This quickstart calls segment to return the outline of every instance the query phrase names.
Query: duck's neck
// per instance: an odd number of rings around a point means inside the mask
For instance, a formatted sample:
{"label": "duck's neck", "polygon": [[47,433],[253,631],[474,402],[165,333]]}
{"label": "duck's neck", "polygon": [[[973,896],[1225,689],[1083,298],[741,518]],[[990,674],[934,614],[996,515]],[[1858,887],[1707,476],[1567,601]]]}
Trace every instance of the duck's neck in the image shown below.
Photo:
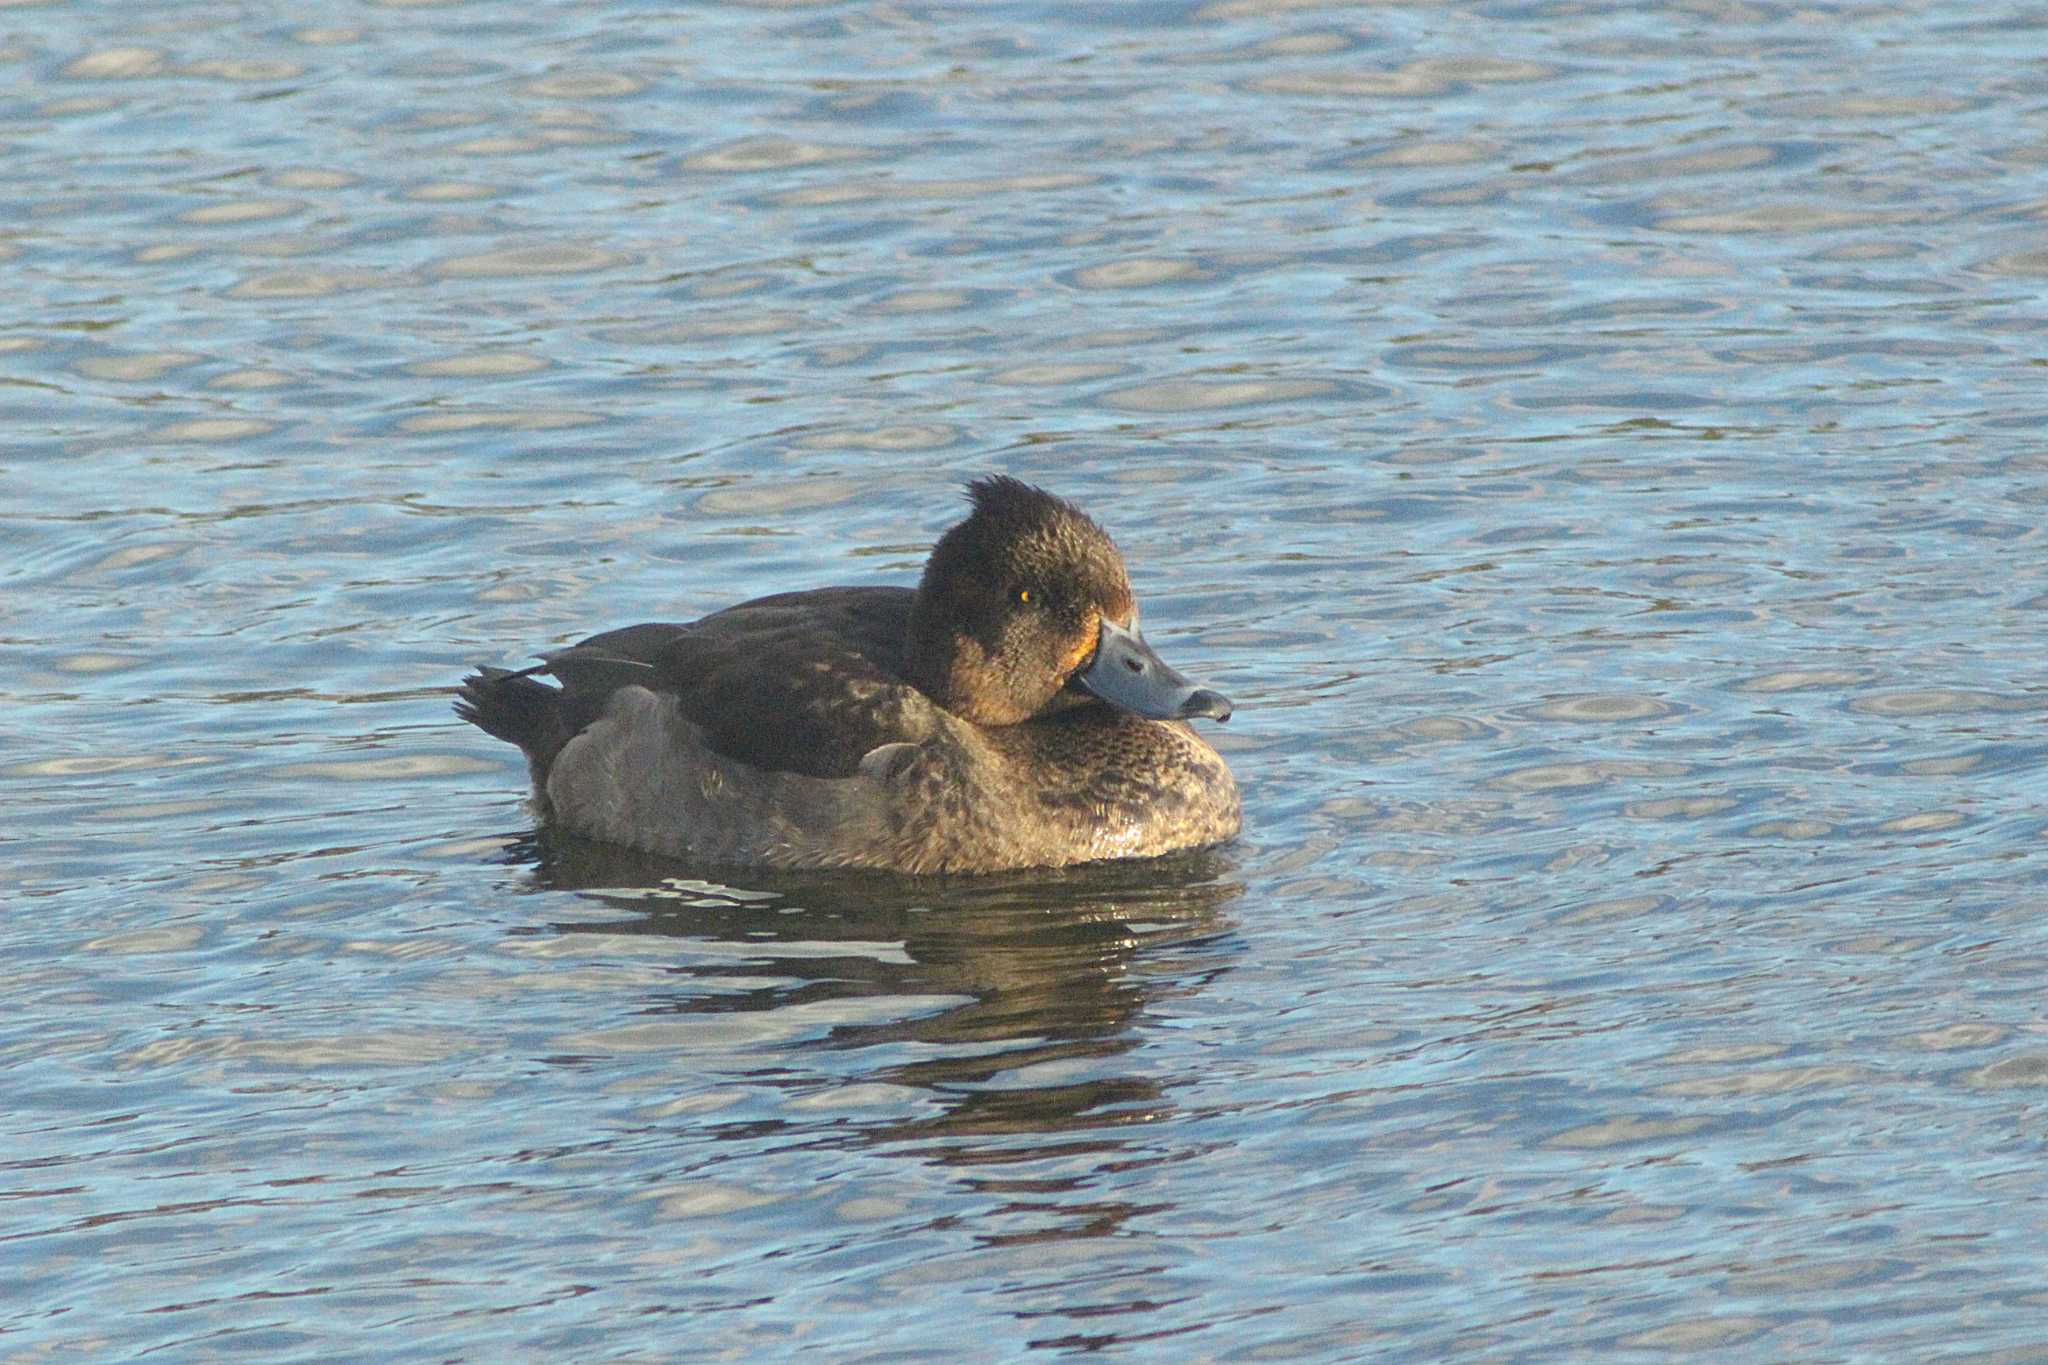
{"label": "duck's neck", "polygon": [[949,695],[951,691],[951,642],[938,620],[939,613],[933,609],[928,592],[921,586],[912,601],[907,627],[905,653],[903,664],[905,674],[913,684],[950,710]]}
{"label": "duck's neck", "polygon": [[911,682],[946,710],[973,724],[985,727],[1010,727],[1031,718],[1036,710],[1016,694],[1015,684],[981,640],[951,628],[958,615],[934,605],[927,590],[921,587],[911,609],[904,669]]}

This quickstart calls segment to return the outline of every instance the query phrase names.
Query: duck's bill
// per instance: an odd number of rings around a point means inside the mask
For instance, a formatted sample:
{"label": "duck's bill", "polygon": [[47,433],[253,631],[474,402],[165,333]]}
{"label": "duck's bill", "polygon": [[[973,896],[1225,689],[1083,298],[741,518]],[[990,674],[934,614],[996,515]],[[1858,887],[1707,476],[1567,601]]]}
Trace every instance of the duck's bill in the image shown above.
{"label": "duck's bill", "polygon": [[1102,620],[1098,645],[1092,661],[1074,677],[1082,687],[1105,702],[1149,719],[1192,719],[1200,716],[1226,722],[1233,710],[1228,698],[1217,692],[1197,685],[1165,663],[1136,631]]}

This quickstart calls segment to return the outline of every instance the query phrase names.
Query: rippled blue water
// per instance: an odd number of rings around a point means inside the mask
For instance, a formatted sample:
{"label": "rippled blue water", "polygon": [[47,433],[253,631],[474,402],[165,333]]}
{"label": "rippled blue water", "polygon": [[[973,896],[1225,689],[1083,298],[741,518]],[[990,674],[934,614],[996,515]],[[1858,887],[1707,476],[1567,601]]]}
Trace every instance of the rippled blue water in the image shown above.
{"label": "rippled blue water", "polygon": [[[1597,1351],[1833,1359],[2039,1352],[2048,1297],[2045,567],[2048,32],[2024,5],[1334,6],[1260,0],[1108,5],[357,5],[127,3],[0,4],[0,271],[0,903],[0,1355],[35,1357],[877,1356],[1112,1349],[1159,1358],[1558,1356]],[[1247,797],[1241,842],[1171,862],[921,885],[764,877],[734,885],[533,831],[517,755],[451,718],[460,674],[600,629],[824,582],[905,583],[984,470],[1037,479],[1091,508],[1126,549],[1154,642],[1240,704],[1219,736]]]}

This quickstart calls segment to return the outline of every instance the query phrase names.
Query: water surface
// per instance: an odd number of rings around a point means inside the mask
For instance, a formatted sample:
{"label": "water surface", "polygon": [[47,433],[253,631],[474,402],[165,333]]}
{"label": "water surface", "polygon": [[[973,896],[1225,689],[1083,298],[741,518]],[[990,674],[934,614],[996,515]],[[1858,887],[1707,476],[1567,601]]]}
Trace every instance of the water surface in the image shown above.
{"label": "water surface", "polygon": [[[0,5],[0,271],[0,638],[0,980],[0,1353],[17,1357],[625,1356],[1084,1352],[1206,1359],[1701,1354],[1832,1359],[2038,1352],[2047,1297],[2044,614],[2043,28],[2024,7],[1425,5],[360,5],[300,21],[270,5]],[[827,582],[910,583],[970,476],[994,469],[1044,483],[1089,507],[1125,547],[1154,643],[1239,703],[1219,738],[1247,799],[1243,840],[1170,862],[960,882],[712,877],[534,831],[517,756],[449,715],[458,677],[600,629]]]}

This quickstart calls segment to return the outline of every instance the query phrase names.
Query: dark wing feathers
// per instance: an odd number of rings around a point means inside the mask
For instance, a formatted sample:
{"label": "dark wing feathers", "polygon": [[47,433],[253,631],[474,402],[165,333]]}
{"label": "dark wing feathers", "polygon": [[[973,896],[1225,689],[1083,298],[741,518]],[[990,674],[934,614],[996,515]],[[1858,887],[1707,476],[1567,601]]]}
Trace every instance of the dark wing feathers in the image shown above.
{"label": "dark wing feathers", "polygon": [[[645,624],[607,632],[545,656],[544,664],[517,673],[485,667],[465,681],[456,712],[492,734],[522,746],[543,773],[569,739],[600,716],[613,692],[631,684],[672,695],[715,752],[758,768],[824,777],[852,776],[864,754],[883,744],[920,740],[932,729],[934,705],[902,677],[902,655],[913,591],[899,588],[829,588],[757,599],[687,624]],[[553,689],[527,675],[551,674],[562,686]]]}
{"label": "dark wing feathers", "polygon": [[853,776],[863,755],[881,744],[922,739],[929,731],[932,704],[903,679],[901,661],[913,591],[899,588],[831,588],[764,598],[715,613],[675,636],[653,659],[659,681],[641,684],[672,693],[715,751],[758,768],[825,777]]}

